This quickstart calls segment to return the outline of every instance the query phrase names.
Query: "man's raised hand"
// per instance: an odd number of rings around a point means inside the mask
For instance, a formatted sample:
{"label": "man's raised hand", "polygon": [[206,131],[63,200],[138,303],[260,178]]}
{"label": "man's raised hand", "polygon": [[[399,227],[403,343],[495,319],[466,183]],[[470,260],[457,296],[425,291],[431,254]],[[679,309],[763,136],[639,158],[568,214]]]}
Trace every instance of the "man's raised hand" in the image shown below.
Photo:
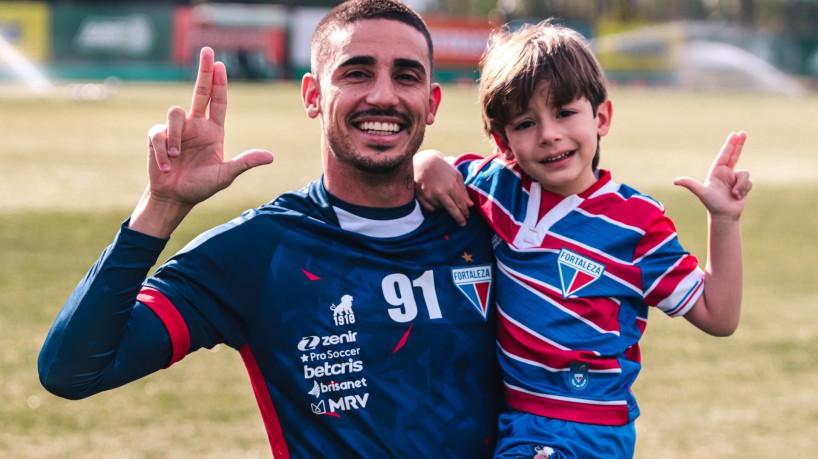
{"label": "man's raised hand", "polygon": [[224,160],[224,128],[227,106],[227,72],[222,62],[215,62],[213,50],[209,48],[202,48],[199,67],[189,116],[181,107],[172,107],[168,112],[166,124],[156,125],[148,132],[148,162],[149,184],[131,218],[129,226],[134,230],[158,237],[168,237],[193,207],[229,185],[242,173],[254,167],[271,163],[274,159],[270,152],[263,150],[249,150],[229,160]]}
{"label": "man's raised hand", "polygon": [[149,188],[156,198],[176,201],[191,207],[230,185],[237,176],[254,167],[273,162],[272,154],[264,150],[249,150],[229,160],[224,160],[224,127],[227,108],[227,74],[223,63],[214,61],[214,54],[212,48],[202,48],[199,67],[189,116],[181,107],[173,107],[168,111],[167,124],[154,126],[149,132],[148,152]]}

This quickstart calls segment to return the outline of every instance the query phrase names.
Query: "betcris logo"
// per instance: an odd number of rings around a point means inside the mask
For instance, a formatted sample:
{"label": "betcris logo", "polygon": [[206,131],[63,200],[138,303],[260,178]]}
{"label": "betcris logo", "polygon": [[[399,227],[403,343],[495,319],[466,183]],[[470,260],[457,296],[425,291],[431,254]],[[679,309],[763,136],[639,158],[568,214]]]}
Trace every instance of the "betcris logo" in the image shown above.
{"label": "betcris logo", "polygon": [[298,350],[305,352],[315,349],[320,346],[325,347],[346,343],[354,343],[356,340],[357,332],[350,331],[344,334],[324,336],[322,337],[312,335],[310,336],[303,337],[297,346]]}

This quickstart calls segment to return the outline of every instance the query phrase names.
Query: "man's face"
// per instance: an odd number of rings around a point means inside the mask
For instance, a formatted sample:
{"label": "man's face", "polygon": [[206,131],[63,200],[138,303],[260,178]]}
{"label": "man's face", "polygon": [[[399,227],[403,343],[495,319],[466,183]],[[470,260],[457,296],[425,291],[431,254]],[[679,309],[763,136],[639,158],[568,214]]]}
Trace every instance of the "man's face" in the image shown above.
{"label": "man's face", "polygon": [[321,115],[324,141],[325,167],[353,168],[365,172],[393,172],[402,166],[411,165],[411,159],[422,143],[426,125],[433,123],[440,97],[440,87],[430,82],[430,60],[424,35],[409,25],[396,21],[380,19],[358,21],[333,33],[329,40],[330,51],[317,76],[306,77],[302,85],[302,95],[310,117]]}

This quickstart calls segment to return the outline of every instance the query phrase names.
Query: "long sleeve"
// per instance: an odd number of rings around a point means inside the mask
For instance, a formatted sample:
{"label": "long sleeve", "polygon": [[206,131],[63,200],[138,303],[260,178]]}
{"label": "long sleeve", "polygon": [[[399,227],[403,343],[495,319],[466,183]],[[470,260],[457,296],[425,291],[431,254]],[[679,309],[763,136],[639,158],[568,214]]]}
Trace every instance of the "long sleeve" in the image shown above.
{"label": "long sleeve", "polygon": [[125,223],[111,245],[106,248],[87,274],[80,282],[59,313],[47,336],[38,360],[39,379],[45,388],[56,395],[70,399],[82,398],[123,385],[167,366],[172,350],[168,334],[163,324],[151,310],[136,300],[144,280],[167,242],[129,230]]}

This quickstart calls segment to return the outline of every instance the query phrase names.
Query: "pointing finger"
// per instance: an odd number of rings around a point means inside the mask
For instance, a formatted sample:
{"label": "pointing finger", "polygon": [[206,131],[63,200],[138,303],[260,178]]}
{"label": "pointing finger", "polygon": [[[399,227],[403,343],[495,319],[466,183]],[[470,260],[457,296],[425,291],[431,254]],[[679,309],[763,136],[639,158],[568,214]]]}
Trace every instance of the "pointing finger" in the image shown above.
{"label": "pointing finger", "polygon": [[734,132],[729,135],[716,158],[715,165],[723,165],[733,169],[738,162],[743,146],[746,140],[746,134],[743,130],[739,132]]}
{"label": "pointing finger", "polygon": [[208,47],[203,47],[200,53],[200,61],[194,91],[191,108],[191,116],[196,117],[205,117],[210,100],[213,82],[214,62],[214,53],[212,49]]}
{"label": "pointing finger", "polygon": [[211,120],[215,122],[220,126],[224,127],[227,107],[227,75],[225,65],[221,62],[215,62],[213,72],[213,84],[210,105],[209,115]]}

